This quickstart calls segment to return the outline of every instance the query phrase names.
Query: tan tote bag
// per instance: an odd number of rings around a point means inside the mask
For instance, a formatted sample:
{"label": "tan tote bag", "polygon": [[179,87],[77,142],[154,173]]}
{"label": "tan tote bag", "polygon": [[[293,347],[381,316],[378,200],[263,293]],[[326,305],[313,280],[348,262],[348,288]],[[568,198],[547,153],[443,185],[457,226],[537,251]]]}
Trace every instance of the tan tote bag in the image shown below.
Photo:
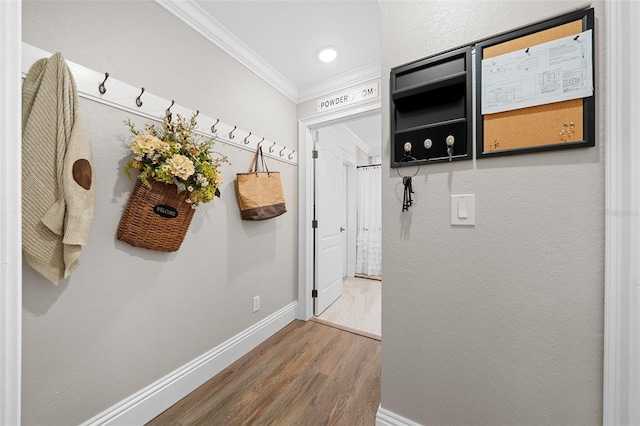
{"label": "tan tote bag", "polygon": [[[266,165],[262,151],[262,147],[258,146],[252,160],[248,173],[237,173],[236,186],[236,191],[237,199],[242,219],[245,220],[258,221],[273,218],[281,215],[286,212],[285,199],[279,172],[269,171]],[[259,163],[261,163],[263,171],[259,171]]]}

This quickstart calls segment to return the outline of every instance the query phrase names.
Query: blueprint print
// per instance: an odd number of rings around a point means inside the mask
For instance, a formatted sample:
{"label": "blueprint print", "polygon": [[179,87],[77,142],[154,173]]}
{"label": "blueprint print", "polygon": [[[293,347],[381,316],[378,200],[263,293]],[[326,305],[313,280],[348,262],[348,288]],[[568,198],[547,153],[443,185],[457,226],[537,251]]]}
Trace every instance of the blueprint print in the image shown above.
{"label": "blueprint print", "polygon": [[502,55],[482,60],[482,114],[489,114],[567,100],[588,97],[593,95],[592,29],[584,32]]}

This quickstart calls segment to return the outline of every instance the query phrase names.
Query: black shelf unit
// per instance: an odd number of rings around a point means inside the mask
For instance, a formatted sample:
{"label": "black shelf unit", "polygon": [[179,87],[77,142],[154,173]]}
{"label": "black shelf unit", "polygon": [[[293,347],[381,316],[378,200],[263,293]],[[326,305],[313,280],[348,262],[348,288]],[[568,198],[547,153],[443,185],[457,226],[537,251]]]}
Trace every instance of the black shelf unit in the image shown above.
{"label": "black shelf unit", "polygon": [[[391,107],[391,167],[400,167],[427,163],[466,160],[472,158],[472,76],[471,45],[456,49],[393,68],[390,75]],[[452,156],[448,155],[446,140],[449,135],[454,137]],[[411,145],[411,152],[405,152],[405,145],[408,141]],[[431,139],[431,147],[426,149],[425,144],[426,139]]]}

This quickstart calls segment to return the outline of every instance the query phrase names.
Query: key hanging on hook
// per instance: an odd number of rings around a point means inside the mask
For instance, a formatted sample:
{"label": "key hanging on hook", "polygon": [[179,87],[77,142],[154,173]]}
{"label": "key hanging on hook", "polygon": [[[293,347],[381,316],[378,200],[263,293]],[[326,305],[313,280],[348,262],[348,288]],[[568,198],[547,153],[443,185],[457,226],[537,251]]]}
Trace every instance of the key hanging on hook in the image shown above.
{"label": "key hanging on hook", "polygon": [[455,140],[454,136],[452,135],[450,135],[446,137],[447,152],[449,161],[450,162],[452,161],[453,151],[453,147]]}
{"label": "key hanging on hook", "polygon": [[414,192],[412,188],[412,176],[404,176],[403,179],[404,190],[403,207],[403,212],[408,210],[412,206],[413,202],[411,194]]}

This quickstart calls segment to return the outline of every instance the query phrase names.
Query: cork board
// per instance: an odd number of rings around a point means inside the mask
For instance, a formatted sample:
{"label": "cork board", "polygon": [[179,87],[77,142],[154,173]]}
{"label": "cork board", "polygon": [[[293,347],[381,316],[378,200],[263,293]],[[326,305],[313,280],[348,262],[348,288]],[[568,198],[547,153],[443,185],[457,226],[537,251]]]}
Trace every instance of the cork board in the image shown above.
{"label": "cork board", "polygon": [[[478,138],[478,155],[509,154],[579,146],[593,146],[593,141],[586,137],[594,123],[585,123],[593,115],[585,111],[586,106],[585,98],[558,102],[491,114],[483,115],[479,113]],[[579,17],[571,21],[485,47],[479,47],[476,51],[479,65],[481,60],[528,48],[539,44],[580,33],[588,29],[584,17]],[[478,101],[478,111],[480,111],[480,101]],[[480,77],[477,84],[481,84]]]}

